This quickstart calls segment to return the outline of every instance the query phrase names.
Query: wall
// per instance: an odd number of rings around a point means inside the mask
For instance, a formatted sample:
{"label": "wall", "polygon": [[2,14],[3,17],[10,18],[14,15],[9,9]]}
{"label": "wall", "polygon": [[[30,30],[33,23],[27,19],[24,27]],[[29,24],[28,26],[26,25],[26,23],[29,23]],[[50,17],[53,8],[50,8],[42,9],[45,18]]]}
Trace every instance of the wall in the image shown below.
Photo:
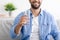
{"label": "wall", "polygon": [[[0,0],[0,14],[7,14],[8,16],[8,11],[7,13],[4,9],[4,5],[8,3],[8,2],[12,2],[16,7],[17,9],[16,10],[12,12],[12,15],[15,17],[22,11],[26,10],[30,8],[29,0]],[[41,8],[46,10],[52,14],[55,18],[55,19],[59,19],[60,17],[60,10],[59,12],[60,8],[60,4],[59,6],[60,2],[60,0],[43,0],[43,2]]]}

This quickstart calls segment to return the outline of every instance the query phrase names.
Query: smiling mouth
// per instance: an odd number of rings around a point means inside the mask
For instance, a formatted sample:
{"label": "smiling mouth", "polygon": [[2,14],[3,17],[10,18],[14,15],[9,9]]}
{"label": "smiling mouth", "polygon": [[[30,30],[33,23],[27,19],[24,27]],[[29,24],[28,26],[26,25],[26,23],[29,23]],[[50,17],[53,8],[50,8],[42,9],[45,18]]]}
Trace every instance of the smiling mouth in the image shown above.
{"label": "smiling mouth", "polygon": [[38,5],[40,4],[36,2],[35,4],[34,2],[34,5]]}
{"label": "smiling mouth", "polygon": [[39,3],[35,3],[33,4],[37,4]]}

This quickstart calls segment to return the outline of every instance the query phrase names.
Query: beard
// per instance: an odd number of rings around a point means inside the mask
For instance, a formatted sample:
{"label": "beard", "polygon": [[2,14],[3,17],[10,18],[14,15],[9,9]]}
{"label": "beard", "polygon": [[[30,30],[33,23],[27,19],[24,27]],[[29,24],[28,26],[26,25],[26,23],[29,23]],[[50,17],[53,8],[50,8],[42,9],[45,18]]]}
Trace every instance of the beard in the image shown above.
{"label": "beard", "polygon": [[[38,9],[40,7],[41,3],[39,2],[33,2],[32,1],[31,6],[33,9]],[[37,3],[37,4],[36,5],[36,3]]]}
{"label": "beard", "polygon": [[33,5],[30,6],[34,9],[38,9],[40,6],[40,5],[37,7],[36,7]]}

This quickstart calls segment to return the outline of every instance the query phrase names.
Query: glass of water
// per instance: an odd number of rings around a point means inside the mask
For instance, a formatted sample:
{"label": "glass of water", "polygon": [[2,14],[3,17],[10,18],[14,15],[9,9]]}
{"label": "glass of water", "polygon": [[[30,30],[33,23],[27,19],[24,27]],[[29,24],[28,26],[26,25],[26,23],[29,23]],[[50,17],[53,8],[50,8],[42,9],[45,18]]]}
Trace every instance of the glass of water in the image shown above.
{"label": "glass of water", "polygon": [[25,11],[24,14],[25,15],[28,17],[28,22],[26,23],[27,25],[30,24],[30,11]]}

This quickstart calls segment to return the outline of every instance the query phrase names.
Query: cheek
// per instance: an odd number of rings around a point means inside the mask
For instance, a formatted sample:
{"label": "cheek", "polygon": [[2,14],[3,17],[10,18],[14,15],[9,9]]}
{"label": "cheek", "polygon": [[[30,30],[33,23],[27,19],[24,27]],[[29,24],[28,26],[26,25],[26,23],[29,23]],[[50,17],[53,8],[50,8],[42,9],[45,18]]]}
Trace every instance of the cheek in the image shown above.
{"label": "cheek", "polygon": [[30,4],[32,2],[34,2],[34,0],[30,0]]}
{"label": "cheek", "polygon": [[39,0],[39,2],[42,2],[42,0]]}
{"label": "cheek", "polygon": [[42,2],[42,0],[39,1]]}

